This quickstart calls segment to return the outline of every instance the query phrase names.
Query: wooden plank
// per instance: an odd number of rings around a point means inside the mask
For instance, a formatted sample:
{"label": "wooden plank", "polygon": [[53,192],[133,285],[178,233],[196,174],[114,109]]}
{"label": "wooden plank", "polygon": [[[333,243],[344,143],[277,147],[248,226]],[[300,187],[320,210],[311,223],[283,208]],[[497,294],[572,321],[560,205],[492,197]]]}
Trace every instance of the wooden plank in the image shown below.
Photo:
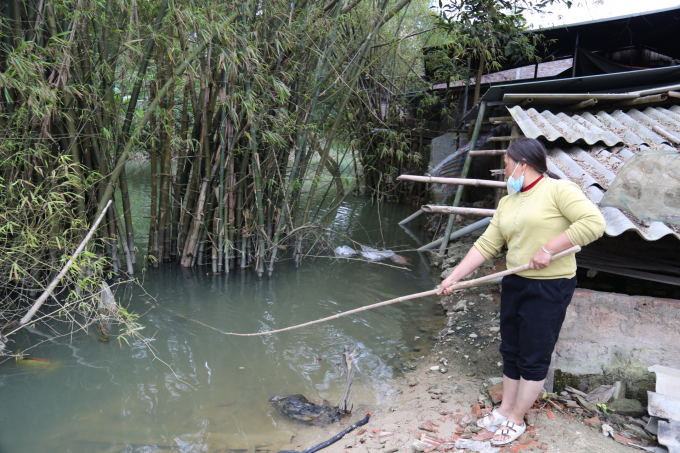
{"label": "wooden plank", "polygon": [[468,208],[466,207],[438,206],[436,205],[425,205],[420,208],[424,211],[430,213],[441,213],[461,215],[465,215],[487,217],[491,217],[495,214],[495,209]]}
{"label": "wooden plank", "polygon": [[502,188],[506,187],[506,183],[498,181],[473,179],[461,178],[446,178],[426,176],[406,175],[401,175],[396,179],[403,181],[409,181],[429,183],[450,184],[456,185],[477,186],[493,187]]}

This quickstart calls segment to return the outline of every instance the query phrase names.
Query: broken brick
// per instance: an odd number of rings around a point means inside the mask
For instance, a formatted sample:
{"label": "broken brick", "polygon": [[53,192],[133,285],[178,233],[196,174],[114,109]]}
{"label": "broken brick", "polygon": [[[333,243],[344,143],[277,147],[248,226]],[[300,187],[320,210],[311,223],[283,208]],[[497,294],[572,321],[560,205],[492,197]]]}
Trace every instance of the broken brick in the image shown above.
{"label": "broken brick", "polygon": [[631,439],[627,439],[627,438],[621,435],[614,433],[612,433],[612,435],[616,441],[617,441],[625,445],[630,444],[640,444],[640,442]]}
{"label": "broken brick", "polygon": [[502,382],[493,386],[488,389],[488,392],[494,404],[497,404],[502,401],[503,395],[503,384]]}

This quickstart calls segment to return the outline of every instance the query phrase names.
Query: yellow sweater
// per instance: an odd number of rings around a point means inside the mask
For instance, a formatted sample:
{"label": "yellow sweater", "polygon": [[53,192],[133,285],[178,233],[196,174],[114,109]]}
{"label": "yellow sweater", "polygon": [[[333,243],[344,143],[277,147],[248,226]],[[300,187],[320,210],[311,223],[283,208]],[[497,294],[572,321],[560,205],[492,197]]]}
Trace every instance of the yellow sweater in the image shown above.
{"label": "yellow sweater", "polygon": [[[528,264],[534,253],[552,239],[566,231],[569,240],[575,245],[584,246],[604,235],[605,221],[598,208],[588,200],[579,187],[572,182],[545,177],[529,190],[509,195],[502,198],[489,226],[484,234],[473,244],[487,260],[497,254],[507,242],[508,248],[506,263],[508,268]],[[529,270],[516,274],[527,278],[542,279],[573,278],[576,272],[576,256],[571,255],[552,262],[547,268],[539,270]]]}

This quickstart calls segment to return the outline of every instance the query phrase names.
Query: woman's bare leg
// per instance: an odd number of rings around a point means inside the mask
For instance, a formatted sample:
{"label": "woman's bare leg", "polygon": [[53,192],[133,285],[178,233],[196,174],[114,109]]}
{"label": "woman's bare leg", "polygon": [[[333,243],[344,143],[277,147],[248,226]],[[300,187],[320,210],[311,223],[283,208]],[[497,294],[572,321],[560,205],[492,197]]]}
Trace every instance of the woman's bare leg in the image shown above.
{"label": "woman's bare leg", "polygon": [[[503,398],[501,402],[501,406],[497,410],[500,414],[507,417],[512,411],[514,409],[518,394],[520,384],[520,380],[514,380],[504,375],[503,378]],[[489,415],[492,422],[494,419],[493,415]]]}
{"label": "woman's bare leg", "polygon": [[[505,402],[506,389],[505,391],[506,380],[518,383],[517,389],[514,393],[515,398],[512,402],[513,406],[507,413],[508,421],[520,426],[524,424],[524,416],[534,403],[539,395],[543,387],[544,380],[538,381],[527,381],[522,378],[518,381],[514,381],[504,376],[504,387],[502,409]],[[497,433],[494,437],[494,441],[503,441],[509,437]],[[501,414],[506,415],[506,413],[499,408]]]}

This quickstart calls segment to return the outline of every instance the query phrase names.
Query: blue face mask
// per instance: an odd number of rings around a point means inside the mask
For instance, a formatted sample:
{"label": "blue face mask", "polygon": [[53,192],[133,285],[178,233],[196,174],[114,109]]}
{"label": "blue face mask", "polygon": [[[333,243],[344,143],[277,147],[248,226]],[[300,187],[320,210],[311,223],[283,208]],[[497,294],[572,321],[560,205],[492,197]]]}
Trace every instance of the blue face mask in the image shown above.
{"label": "blue face mask", "polygon": [[508,194],[511,195],[522,190],[524,179],[524,170],[518,180],[514,178],[514,174],[518,167],[519,163],[517,163],[515,169],[510,177],[508,178],[507,185]]}

